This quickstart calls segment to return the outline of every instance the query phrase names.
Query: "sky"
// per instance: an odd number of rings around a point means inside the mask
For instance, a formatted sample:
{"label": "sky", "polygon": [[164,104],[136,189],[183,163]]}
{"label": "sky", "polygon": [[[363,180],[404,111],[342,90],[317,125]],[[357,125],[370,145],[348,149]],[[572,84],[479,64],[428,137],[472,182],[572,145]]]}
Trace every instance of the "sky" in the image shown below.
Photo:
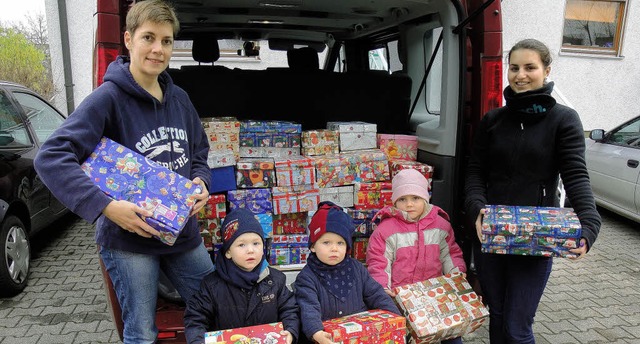
{"label": "sky", "polygon": [[26,22],[26,16],[29,15],[41,14],[45,15],[45,0],[3,0],[0,6],[0,21],[4,23],[11,23]]}

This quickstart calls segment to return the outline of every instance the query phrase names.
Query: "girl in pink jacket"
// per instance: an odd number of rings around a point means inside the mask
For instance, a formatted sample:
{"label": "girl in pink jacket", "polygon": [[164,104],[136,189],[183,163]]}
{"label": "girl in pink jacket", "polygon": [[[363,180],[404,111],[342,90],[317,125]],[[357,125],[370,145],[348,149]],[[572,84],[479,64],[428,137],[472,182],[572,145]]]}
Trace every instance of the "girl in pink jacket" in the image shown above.
{"label": "girl in pink jacket", "polygon": [[395,296],[391,289],[395,287],[422,281],[456,271],[467,272],[461,249],[455,241],[454,233],[447,214],[439,207],[429,204],[428,181],[419,171],[411,169],[400,170],[392,180],[392,201],[394,205],[385,207],[377,213],[374,220],[382,220],[370,237],[366,259],[370,275],[383,286],[389,295]]}
{"label": "girl in pink jacket", "polygon": [[[375,215],[374,220],[381,220],[369,240],[366,258],[369,273],[384,289],[391,297],[396,297],[392,288],[425,280],[454,272],[467,272],[461,249],[455,241],[454,233],[447,214],[439,207],[429,204],[428,181],[421,173],[413,169],[400,170],[392,180],[392,201],[394,205],[383,208]],[[440,342],[448,344],[459,344],[463,341],[459,337]]]}

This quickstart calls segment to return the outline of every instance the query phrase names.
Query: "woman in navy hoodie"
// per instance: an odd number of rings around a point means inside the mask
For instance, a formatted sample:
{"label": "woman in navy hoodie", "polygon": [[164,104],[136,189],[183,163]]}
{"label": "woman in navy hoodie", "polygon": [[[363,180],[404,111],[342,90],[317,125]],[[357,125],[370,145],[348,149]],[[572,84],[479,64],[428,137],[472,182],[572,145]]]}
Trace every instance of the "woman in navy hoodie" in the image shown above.
{"label": "woman in navy hoodie", "polygon": [[313,216],[309,225],[311,253],[305,266],[298,275],[294,284],[296,297],[301,313],[302,334],[299,339],[299,343],[315,342],[321,344],[331,343],[330,334],[324,331],[322,321],[342,317],[373,309],[383,309],[397,314],[401,314],[394,302],[379,283],[372,278],[363,264],[348,255],[352,245],[352,237],[355,230],[352,218],[339,207],[331,202],[321,202],[318,210]]}
{"label": "woman in navy hoodie", "polygon": [[[194,215],[202,208],[207,199],[210,174],[206,161],[209,145],[196,111],[185,92],[174,84],[165,70],[172,54],[174,37],[180,27],[173,8],[163,1],[150,0],[135,3],[127,14],[124,40],[130,56],[120,56],[109,65],[102,85],[93,91],[43,145],[35,161],[36,170],[45,184],[66,207],[89,222],[96,222],[96,241],[100,248],[99,253],[111,278],[122,312],[124,343],[151,343],[156,341],[155,313],[159,270],[163,270],[186,301],[198,288],[202,278],[214,270],[212,262],[202,242]],[[198,195],[189,219],[174,245],[168,246],[151,236],[160,234],[142,219],[153,214],[133,203],[113,200],[100,190],[82,170],[80,165],[92,152],[103,135],[199,184],[203,191]]]}

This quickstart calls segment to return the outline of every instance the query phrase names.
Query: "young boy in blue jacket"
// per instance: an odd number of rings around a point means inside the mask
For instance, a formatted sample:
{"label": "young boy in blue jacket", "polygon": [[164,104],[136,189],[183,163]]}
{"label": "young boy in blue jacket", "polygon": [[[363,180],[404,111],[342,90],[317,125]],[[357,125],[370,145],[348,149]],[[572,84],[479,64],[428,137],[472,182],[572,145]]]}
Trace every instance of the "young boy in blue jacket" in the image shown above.
{"label": "young boy in blue jacket", "polygon": [[307,264],[298,275],[294,284],[296,297],[301,313],[302,332],[299,343],[314,341],[320,344],[332,343],[329,333],[324,331],[322,322],[329,319],[341,317],[373,309],[383,309],[397,314],[401,314],[391,297],[385,293],[381,285],[372,278],[363,264],[347,255],[352,246],[352,237],[355,230],[352,219],[342,208],[330,202],[321,202],[318,210],[313,216],[309,225],[311,253],[307,260]]}
{"label": "young boy in blue jacket", "polygon": [[221,229],[223,244],[215,260],[216,271],[205,277],[198,292],[188,301],[184,317],[187,343],[204,343],[204,333],[208,331],[229,329],[278,322],[282,322],[285,330],[279,335],[286,336],[288,344],[295,342],[298,336],[299,322],[298,307],[293,293],[287,288],[285,275],[280,271],[269,268],[265,258],[263,229],[253,214],[242,207],[229,213],[224,220]]}

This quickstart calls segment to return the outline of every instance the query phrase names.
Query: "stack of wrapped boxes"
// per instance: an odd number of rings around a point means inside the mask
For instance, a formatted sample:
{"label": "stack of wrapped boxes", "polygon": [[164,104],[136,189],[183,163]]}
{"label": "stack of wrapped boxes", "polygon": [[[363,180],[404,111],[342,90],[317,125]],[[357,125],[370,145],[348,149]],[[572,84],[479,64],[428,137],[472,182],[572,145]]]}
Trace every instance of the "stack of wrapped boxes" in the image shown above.
{"label": "stack of wrapped boxes", "polygon": [[[402,168],[414,168],[420,170],[430,180],[433,170],[430,166],[416,162],[417,152],[417,140],[416,136],[378,134],[376,124],[361,122],[329,122],[326,129],[301,131],[301,124],[282,121],[239,121],[232,117],[202,119],[211,144],[209,159],[213,177],[211,189],[213,193],[224,192],[229,211],[239,207],[249,208],[254,213],[264,227],[268,245],[267,249],[269,262],[274,265],[305,264],[308,253],[308,225],[310,218],[321,201],[331,201],[343,207],[353,218],[354,224],[357,228],[351,253],[358,260],[365,261],[368,238],[375,228],[373,217],[378,210],[387,205],[391,205],[391,177]],[[211,219],[202,217],[203,238],[215,244],[216,240],[211,227],[220,222],[222,218]]]}

